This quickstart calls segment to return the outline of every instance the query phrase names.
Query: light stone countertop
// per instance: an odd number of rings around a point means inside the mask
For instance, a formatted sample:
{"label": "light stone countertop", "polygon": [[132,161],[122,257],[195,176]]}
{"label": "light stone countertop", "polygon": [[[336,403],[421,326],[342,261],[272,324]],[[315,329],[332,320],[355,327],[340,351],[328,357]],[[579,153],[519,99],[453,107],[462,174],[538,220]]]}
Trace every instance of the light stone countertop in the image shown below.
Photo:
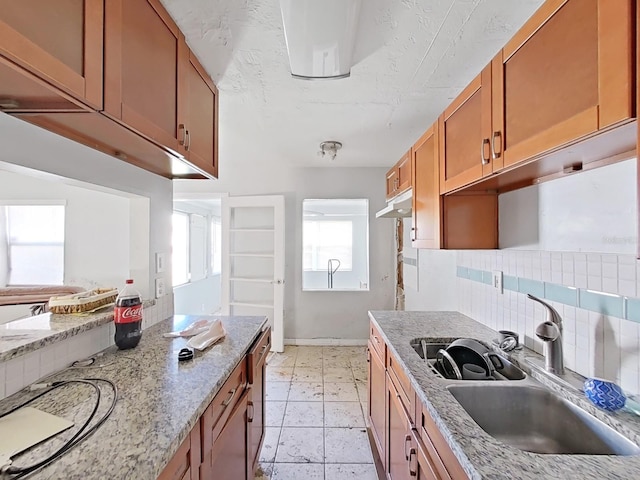
{"label": "light stone countertop", "polygon": [[[11,321],[0,325],[0,363],[39,349],[108,323],[113,322],[113,306],[94,313],[76,314],[60,314],[46,313]],[[143,304],[144,308],[155,305],[156,300],[145,300]]]}
{"label": "light stone countertop", "polygon": [[[52,464],[27,478],[40,479],[63,478],[69,480],[116,479],[154,480],[162,471],[235,367],[244,356],[265,325],[267,317],[174,316],[145,330],[138,346],[133,349],[121,351],[114,347],[105,350],[96,363],[97,367],[68,369],[53,375],[45,381],[93,377],[110,379],[119,387],[119,396],[115,409],[109,418],[95,433]],[[30,406],[73,420],[78,425],[86,419],[95,401],[95,394],[86,386],[70,385],[53,391]],[[223,341],[210,347],[203,352],[196,351],[194,360],[178,363],[177,354],[186,344],[187,338],[163,338],[162,333],[181,330],[198,318],[221,318],[227,334]],[[61,445],[61,441],[78,431],[73,428],[14,460],[16,466],[25,466],[45,457]],[[25,389],[0,402],[0,414],[34,395]],[[103,389],[103,404],[97,416],[107,409],[112,396],[108,387]]]}
{"label": "light stone countertop", "polygon": [[[435,343],[460,338],[475,338],[489,345],[497,336],[497,332],[457,312],[370,311],[369,316],[379,328],[389,348],[405,369],[416,392],[431,414],[446,440],[470,478],[515,480],[526,479],[640,479],[640,456],[576,455],[538,454],[523,451],[500,442],[482,430],[471,418],[445,387],[450,383],[436,377],[410,345],[410,341],[415,338],[426,338]],[[576,404],[640,445],[640,418],[627,411],[608,413],[595,407],[584,396],[554,384],[547,384],[563,397]],[[511,356],[511,360],[526,369],[523,359],[530,356],[541,357],[529,350],[525,349]],[[546,380],[534,373],[532,377],[546,384]]]}

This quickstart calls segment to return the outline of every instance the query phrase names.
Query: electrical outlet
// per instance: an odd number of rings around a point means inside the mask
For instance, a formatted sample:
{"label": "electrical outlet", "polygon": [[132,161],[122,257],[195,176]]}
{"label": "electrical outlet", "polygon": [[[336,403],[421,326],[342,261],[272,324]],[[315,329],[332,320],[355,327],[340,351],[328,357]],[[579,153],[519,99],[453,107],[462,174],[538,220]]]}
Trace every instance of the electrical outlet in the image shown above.
{"label": "electrical outlet", "polygon": [[493,271],[492,276],[492,284],[494,288],[498,289],[501,294],[503,293],[503,275],[502,271]]}
{"label": "electrical outlet", "polygon": [[165,295],[165,280],[160,278],[155,280],[155,298],[159,298]]}

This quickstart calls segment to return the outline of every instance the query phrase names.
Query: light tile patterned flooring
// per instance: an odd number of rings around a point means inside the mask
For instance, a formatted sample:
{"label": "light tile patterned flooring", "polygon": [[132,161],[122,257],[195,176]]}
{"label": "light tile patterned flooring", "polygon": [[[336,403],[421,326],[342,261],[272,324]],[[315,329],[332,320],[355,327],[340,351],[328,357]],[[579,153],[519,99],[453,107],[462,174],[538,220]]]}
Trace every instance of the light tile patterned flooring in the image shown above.
{"label": "light tile patterned flooring", "polygon": [[265,439],[260,458],[260,469],[257,478],[279,480],[378,480],[366,430],[367,394],[367,368],[365,347],[306,347],[286,346],[283,354],[270,354],[267,362],[266,423]]}

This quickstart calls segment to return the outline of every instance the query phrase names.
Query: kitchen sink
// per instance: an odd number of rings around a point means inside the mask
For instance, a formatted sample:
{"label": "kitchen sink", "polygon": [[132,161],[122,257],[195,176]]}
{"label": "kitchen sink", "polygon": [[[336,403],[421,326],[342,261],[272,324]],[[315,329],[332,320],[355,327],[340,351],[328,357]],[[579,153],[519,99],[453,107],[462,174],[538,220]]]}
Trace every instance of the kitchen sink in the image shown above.
{"label": "kitchen sink", "polygon": [[[523,380],[528,376],[519,368],[502,355],[495,354],[501,361],[502,367],[496,369],[493,375],[493,380]],[[446,378],[435,361],[437,353],[440,349],[445,349],[449,346],[449,342],[438,342],[430,343],[428,340],[425,345],[426,347],[426,357],[428,367],[439,377],[447,380],[458,381],[458,380]],[[420,337],[410,341],[410,345],[423,360],[425,357]],[[478,380],[461,380],[466,382],[471,381],[477,382]],[[486,380],[480,380],[484,382]]]}
{"label": "kitchen sink", "polygon": [[503,443],[525,451],[543,454],[632,455],[640,454],[640,449],[637,445],[582,409],[568,401],[541,387],[515,384],[477,383],[472,384],[458,385],[449,385],[447,389],[478,425],[487,433]]}

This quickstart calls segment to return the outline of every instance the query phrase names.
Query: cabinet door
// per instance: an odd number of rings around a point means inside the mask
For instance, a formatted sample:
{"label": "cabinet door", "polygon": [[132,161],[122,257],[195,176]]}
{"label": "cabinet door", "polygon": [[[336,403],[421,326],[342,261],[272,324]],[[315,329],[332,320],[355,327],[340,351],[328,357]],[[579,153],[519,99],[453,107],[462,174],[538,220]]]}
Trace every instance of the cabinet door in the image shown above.
{"label": "cabinet door", "polygon": [[249,388],[238,401],[219,436],[214,442],[211,450],[205,453],[200,473],[200,480],[244,480],[248,479],[247,456],[247,414],[248,400],[250,393]]}
{"label": "cabinet door", "polygon": [[248,433],[249,437],[248,442],[248,468],[250,472],[254,471],[257,464],[264,437],[265,429],[264,421],[265,417],[265,395],[266,359],[271,343],[270,327],[268,328],[258,340],[247,356],[248,366],[248,380],[251,391],[248,408],[248,416],[249,428]]}
{"label": "cabinet door", "polygon": [[386,198],[389,199],[394,197],[396,193],[397,188],[398,176],[398,172],[396,166],[395,166],[389,170],[386,175]]}
{"label": "cabinet door", "polygon": [[[0,55],[30,72],[39,79],[58,88],[84,103],[96,109],[102,108],[103,78],[103,22],[104,8],[102,0],[58,0],[54,2],[47,0],[0,0]],[[78,106],[46,92],[31,90],[31,86],[7,76],[12,74],[3,68],[0,74],[0,95],[15,102],[15,108],[2,108],[7,111],[16,110],[45,110],[54,109],[77,110]],[[39,99],[30,97],[39,94]]]}
{"label": "cabinet door", "polygon": [[505,167],[569,143],[603,129],[632,119],[634,115],[633,53],[633,0],[554,0],[546,2],[493,60],[494,83],[492,144],[495,156],[503,157]]}
{"label": "cabinet door", "polygon": [[411,151],[410,149],[396,165],[397,171],[397,185],[396,194],[402,193],[408,190],[412,185],[412,162]]}
{"label": "cabinet door", "polygon": [[415,442],[419,450],[422,450],[422,455],[428,463],[430,469],[434,472],[435,478],[439,478],[445,480],[467,480],[468,477],[460,464],[425,406],[421,405],[420,417],[418,421],[417,430],[414,434],[419,441]]}
{"label": "cabinet door", "polygon": [[218,91],[208,75],[193,53],[190,51],[186,69],[187,98],[185,116],[180,122],[179,128],[180,132],[180,143],[184,148],[186,157],[191,163],[216,177],[218,172]]}
{"label": "cabinet door", "polygon": [[189,435],[183,442],[173,457],[159,476],[157,480],[199,480],[199,474],[201,447],[200,442],[200,424],[196,423]]}
{"label": "cabinet door", "polygon": [[105,112],[125,125],[161,145],[178,152],[178,106],[179,98],[178,69],[182,55],[189,54],[182,34],[158,0],[111,0],[105,3]]}
{"label": "cabinet door", "polygon": [[387,375],[387,398],[388,410],[387,421],[388,427],[386,472],[388,480],[410,480],[413,476],[410,470],[409,455],[412,447],[411,424],[410,420],[403,405],[398,392],[391,379]]}
{"label": "cabinet door", "polygon": [[480,179],[486,174],[490,174],[492,170],[490,146],[491,114],[491,63],[473,80],[442,114],[439,120],[440,191],[444,193],[454,190]]}
{"label": "cabinet door", "polygon": [[411,239],[413,248],[432,248],[437,249],[442,246],[442,232],[441,228],[442,214],[442,202],[440,194],[439,175],[438,140],[438,123],[436,122],[416,143],[412,150],[413,159],[412,174],[413,178],[412,183],[413,187],[412,200],[412,234]]}
{"label": "cabinet door", "polygon": [[368,413],[371,430],[381,461],[385,463],[385,448],[386,444],[385,437],[385,400],[386,396],[385,373],[385,366],[383,361],[379,358],[378,354],[371,343],[369,341],[368,350],[369,371],[368,394]]}
{"label": "cabinet door", "polygon": [[415,430],[412,433],[412,438],[413,442],[409,460],[411,473],[418,480],[440,480],[442,479],[435,467],[430,456],[429,456]]}

